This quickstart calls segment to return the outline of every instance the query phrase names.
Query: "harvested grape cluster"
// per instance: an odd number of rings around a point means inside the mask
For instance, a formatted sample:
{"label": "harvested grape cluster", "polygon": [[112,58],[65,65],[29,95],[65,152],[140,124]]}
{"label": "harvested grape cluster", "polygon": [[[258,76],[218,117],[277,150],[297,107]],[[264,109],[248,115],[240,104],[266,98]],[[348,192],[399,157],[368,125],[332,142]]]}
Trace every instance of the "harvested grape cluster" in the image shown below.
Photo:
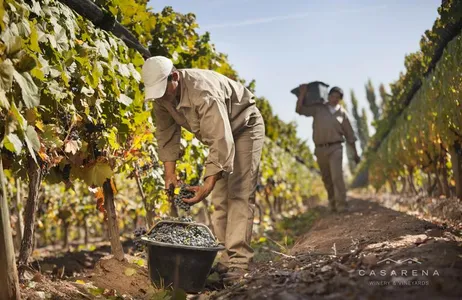
{"label": "harvested grape cluster", "polygon": [[179,208],[187,212],[189,212],[192,205],[183,201],[182,199],[194,198],[195,194],[195,193],[187,190],[188,185],[182,184],[184,185],[181,185],[179,194],[174,196],[174,205],[178,208]]}
{"label": "harvested grape cluster", "polygon": [[163,223],[155,227],[148,236],[148,238],[155,241],[160,242],[177,245],[184,245],[202,247],[214,247],[218,245],[214,237],[203,227],[192,224],[191,225],[183,224],[167,223]]}
{"label": "harvested grape cluster", "polygon": [[147,231],[145,227],[139,227],[135,229],[133,233],[134,237],[134,240],[135,250],[140,252],[144,250],[144,246],[140,241],[141,236],[145,235]]}
{"label": "harvested grape cluster", "polygon": [[172,218],[167,219],[167,220],[183,222],[191,223],[194,222],[192,216],[180,216],[182,217]]}

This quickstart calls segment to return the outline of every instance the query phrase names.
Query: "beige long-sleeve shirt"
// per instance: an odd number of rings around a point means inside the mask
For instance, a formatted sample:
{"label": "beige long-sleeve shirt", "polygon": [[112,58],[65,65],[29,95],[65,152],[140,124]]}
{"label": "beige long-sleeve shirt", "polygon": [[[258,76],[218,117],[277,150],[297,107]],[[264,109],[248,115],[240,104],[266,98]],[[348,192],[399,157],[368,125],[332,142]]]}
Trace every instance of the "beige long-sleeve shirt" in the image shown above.
{"label": "beige long-sleeve shirt", "polygon": [[342,106],[333,113],[330,110],[328,104],[313,104],[315,105],[297,107],[296,112],[303,115],[313,117],[313,140],[316,145],[339,142],[347,141],[349,144],[353,144],[357,139],[346,111]]}
{"label": "beige long-sleeve shirt", "polygon": [[194,134],[202,142],[209,147],[209,154],[207,158],[205,169],[205,178],[221,172],[231,173],[233,169],[235,148],[233,135],[246,126],[251,117],[259,117],[260,113],[255,104],[254,95],[241,84],[213,71],[197,69],[179,69],[181,96],[178,105],[166,100],[156,100],[154,106],[156,118],[156,136],[158,143],[160,160],[164,162],[178,160],[180,155],[181,126]]}

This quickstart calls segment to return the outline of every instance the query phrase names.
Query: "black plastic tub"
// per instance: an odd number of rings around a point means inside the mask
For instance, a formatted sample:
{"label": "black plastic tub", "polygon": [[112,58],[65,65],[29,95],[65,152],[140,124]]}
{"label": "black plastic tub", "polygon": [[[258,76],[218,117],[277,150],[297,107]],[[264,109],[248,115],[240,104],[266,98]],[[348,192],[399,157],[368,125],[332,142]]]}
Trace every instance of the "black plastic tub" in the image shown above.
{"label": "black plastic tub", "polygon": [[[315,103],[323,103],[327,101],[328,99],[328,89],[329,85],[323,82],[319,81],[315,81],[306,84],[307,88],[307,92],[303,100],[303,104],[304,106],[308,106]],[[299,95],[299,87],[297,87],[290,91],[292,93],[298,97]]]}
{"label": "black plastic tub", "polygon": [[[151,282],[157,287],[167,288],[172,287],[181,289],[188,293],[198,293],[204,288],[206,280],[209,274],[218,251],[226,249],[222,246],[206,248],[203,247],[176,245],[153,241],[144,236],[139,240],[146,245],[148,257],[148,267]],[[187,226],[200,226],[206,228],[210,235],[214,236],[208,227],[199,223],[194,223],[171,221],[160,221],[151,228],[148,234],[158,225],[165,223],[183,224]]]}

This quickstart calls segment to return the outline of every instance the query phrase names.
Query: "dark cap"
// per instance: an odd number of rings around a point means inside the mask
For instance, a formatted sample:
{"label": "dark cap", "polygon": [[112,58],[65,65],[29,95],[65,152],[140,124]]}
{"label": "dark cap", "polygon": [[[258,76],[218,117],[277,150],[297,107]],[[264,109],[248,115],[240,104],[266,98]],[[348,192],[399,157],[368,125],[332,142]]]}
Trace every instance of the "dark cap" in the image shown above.
{"label": "dark cap", "polygon": [[339,93],[341,95],[341,99],[343,99],[344,94],[342,89],[339,87],[335,87],[337,86],[333,87],[332,87],[329,92],[329,95],[335,92]]}

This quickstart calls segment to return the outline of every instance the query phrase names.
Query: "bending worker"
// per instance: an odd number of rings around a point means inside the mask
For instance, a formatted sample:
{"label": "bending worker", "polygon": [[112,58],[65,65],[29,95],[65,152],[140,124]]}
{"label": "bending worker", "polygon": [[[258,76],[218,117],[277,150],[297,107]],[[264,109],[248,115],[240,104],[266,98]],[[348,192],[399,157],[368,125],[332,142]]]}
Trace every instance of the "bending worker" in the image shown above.
{"label": "bending worker", "polygon": [[315,145],[315,153],[322,177],[323,182],[328,194],[329,209],[333,212],[342,212],[347,209],[346,194],[346,189],[343,174],[342,158],[343,156],[343,148],[342,144],[346,138],[348,145],[352,147],[354,154],[354,160],[358,163],[360,159],[355,146],[356,138],[346,111],[339,103],[343,98],[343,91],[338,87],[334,87],[329,91],[327,103],[314,103],[310,105],[303,105],[303,100],[307,91],[307,85],[300,85],[300,91],[295,112],[299,114],[313,117],[313,138]]}
{"label": "bending worker", "polygon": [[209,147],[209,154],[206,161],[203,185],[190,188],[195,192],[194,198],[182,200],[192,204],[202,201],[211,193],[212,202],[216,210],[211,217],[215,234],[220,242],[224,243],[226,250],[216,268],[226,283],[238,279],[247,272],[253,253],[250,243],[252,234],[256,185],[265,133],[263,118],[256,106],[253,94],[241,84],[213,71],[198,69],[176,69],[170,59],[157,55],[146,60],[142,70],[142,74],[145,86],[145,99],[155,99],[154,106],[156,121],[156,134],[159,150],[159,158],[164,163],[166,188],[173,184],[177,187],[176,161],[180,159],[180,148],[181,126],[191,132],[203,143]]}

